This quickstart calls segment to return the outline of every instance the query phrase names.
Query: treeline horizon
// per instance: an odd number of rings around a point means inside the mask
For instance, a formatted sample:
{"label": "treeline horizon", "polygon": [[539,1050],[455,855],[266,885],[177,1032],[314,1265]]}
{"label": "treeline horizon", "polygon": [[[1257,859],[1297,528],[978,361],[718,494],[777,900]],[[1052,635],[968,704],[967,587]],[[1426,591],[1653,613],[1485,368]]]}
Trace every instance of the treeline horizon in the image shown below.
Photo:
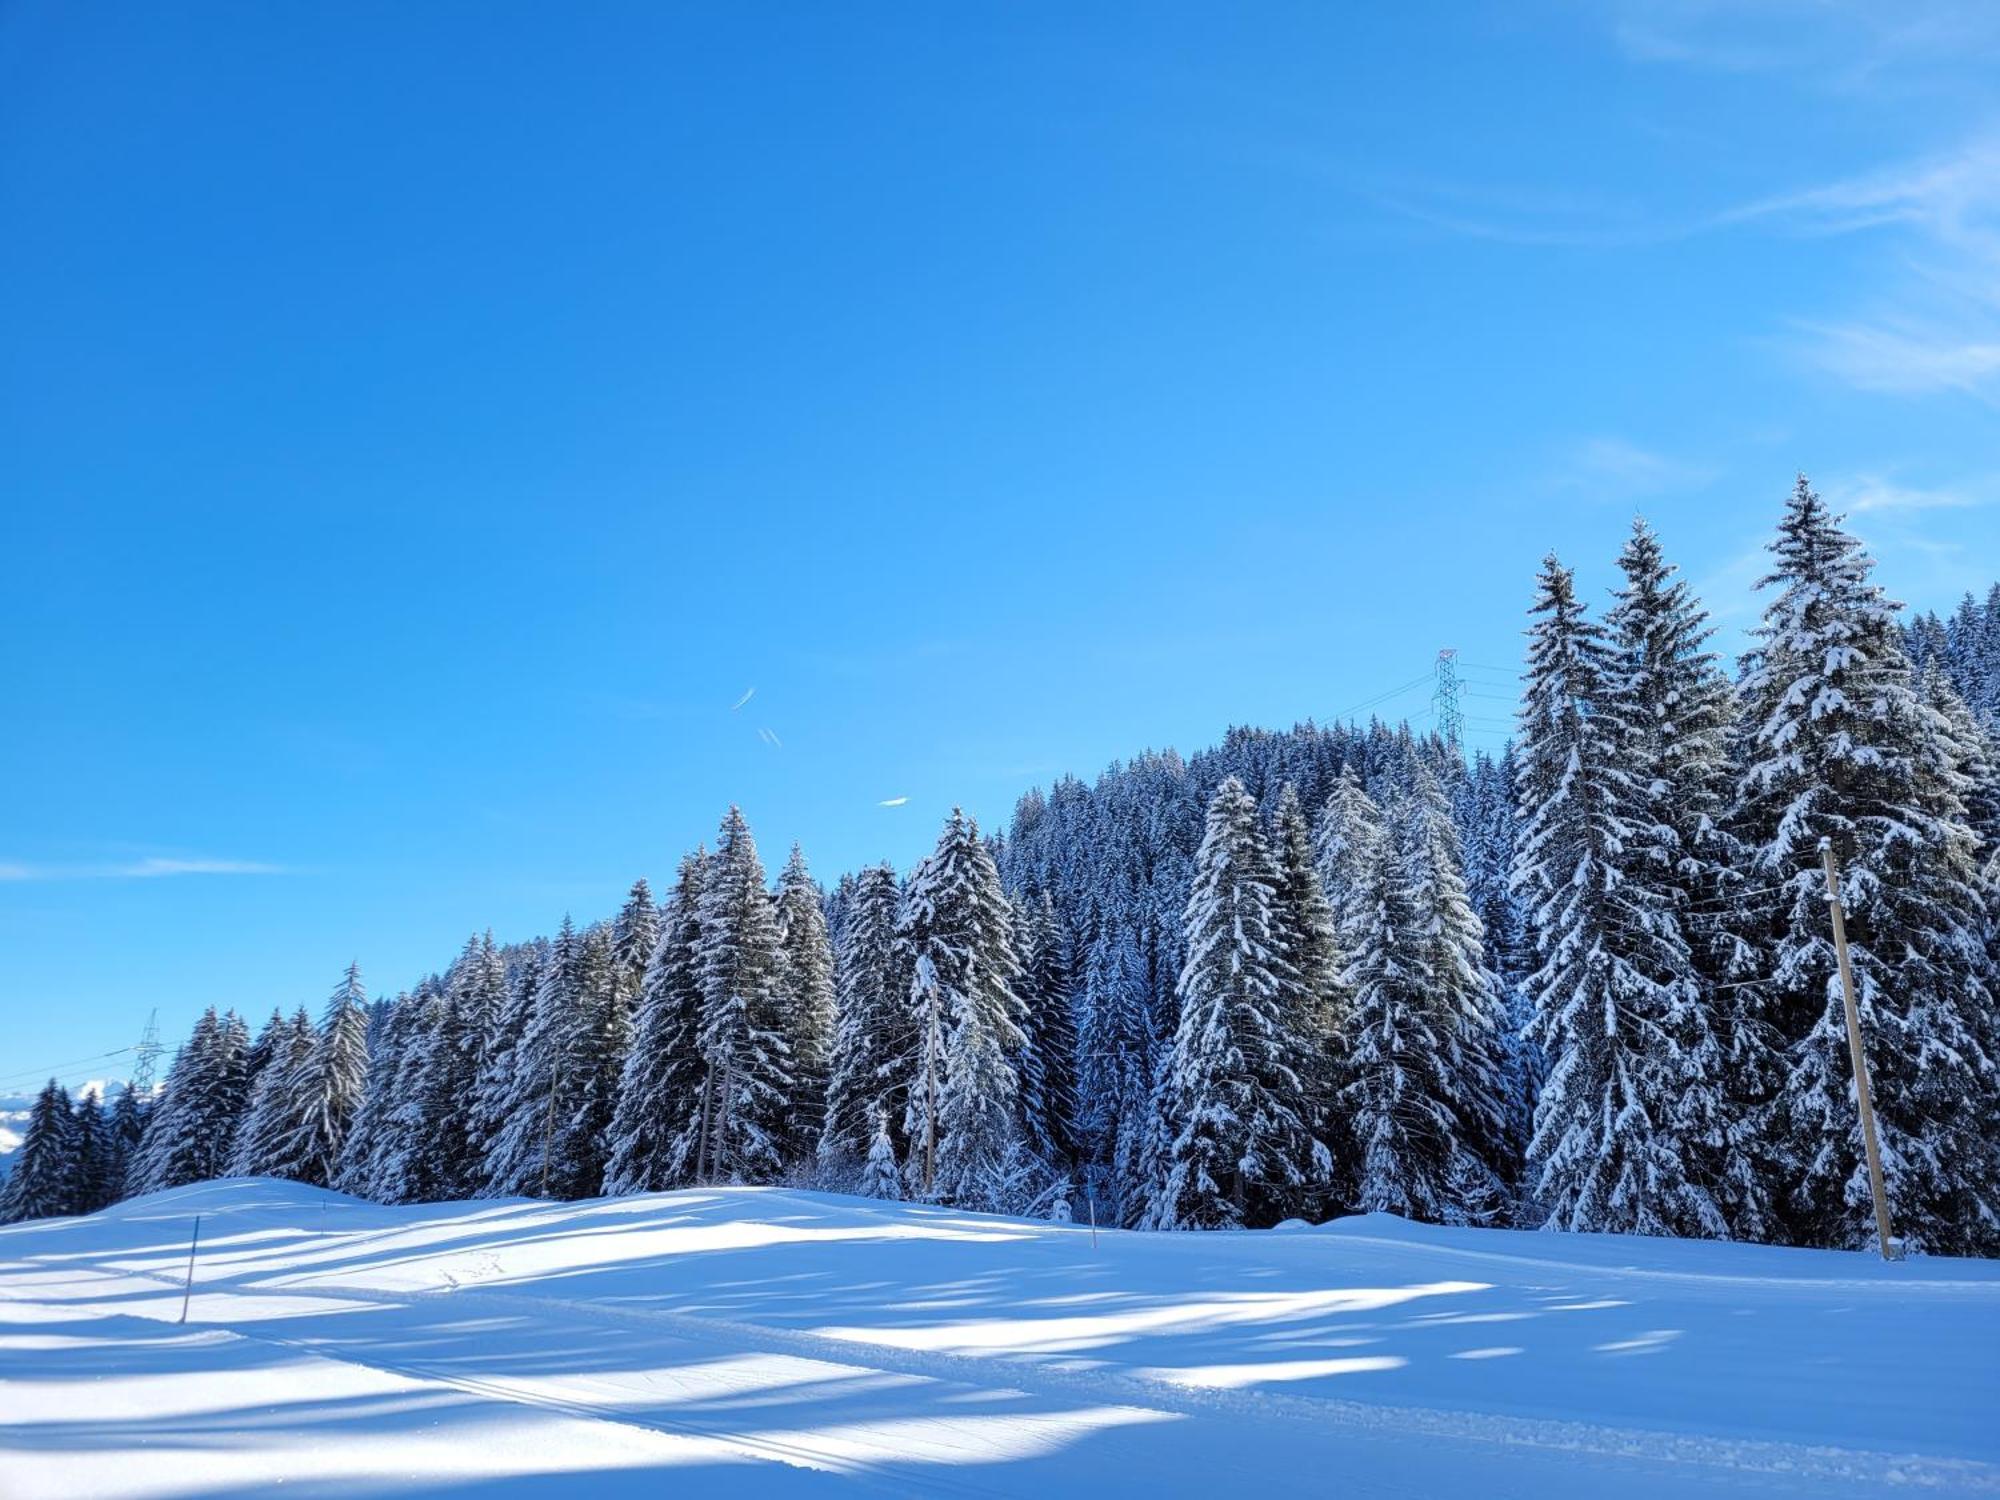
{"label": "treeline horizon", "polygon": [[1430,1221],[1856,1246],[1873,1234],[1819,855],[1824,840],[1838,856],[1895,1230],[1913,1249],[1991,1255],[2000,1235],[2000,586],[1952,615],[1900,622],[1862,547],[1800,477],[1772,542],[1763,621],[1732,671],[1710,648],[1706,613],[1642,521],[1625,543],[1610,607],[1594,619],[1553,555],[1534,581],[1518,733],[1497,755],[1381,723],[1238,730],[1194,757],[1153,753],[1028,793],[993,837],[956,810],[914,871],[876,865],[820,886],[796,846],[773,884],[740,811],[730,808],[713,847],[689,852],[663,898],[641,879],[613,918],[509,947],[475,935],[445,971],[372,1005],[351,967],[319,1020],[275,1012],[257,1035],[233,1012],[204,1014],[154,1099],[71,1100],[51,1081],[0,1197],[0,1219],[93,1210],[126,1195],[232,1173],[289,1177],[389,1202],[509,1195],[578,1197],[719,1182],[777,1182],[1147,1228],[1222,1228],[1381,1210]]}

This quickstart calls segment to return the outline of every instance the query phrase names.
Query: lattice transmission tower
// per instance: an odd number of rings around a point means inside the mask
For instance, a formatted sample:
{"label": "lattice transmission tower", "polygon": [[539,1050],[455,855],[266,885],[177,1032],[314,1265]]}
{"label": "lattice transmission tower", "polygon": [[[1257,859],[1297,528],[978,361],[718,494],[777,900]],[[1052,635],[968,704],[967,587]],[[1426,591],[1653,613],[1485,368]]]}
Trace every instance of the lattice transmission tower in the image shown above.
{"label": "lattice transmission tower", "polygon": [[156,1059],[165,1051],[159,1040],[157,1024],[157,1008],[150,1013],[139,1044],[135,1047],[130,1087],[135,1095],[142,1098],[149,1096],[153,1090]]}
{"label": "lattice transmission tower", "polygon": [[1445,741],[1455,747],[1462,746],[1463,716],[1460,680],[1458,676],[1456,648],[1441,648],[1436,657],[1433,707],[1437,731]]}

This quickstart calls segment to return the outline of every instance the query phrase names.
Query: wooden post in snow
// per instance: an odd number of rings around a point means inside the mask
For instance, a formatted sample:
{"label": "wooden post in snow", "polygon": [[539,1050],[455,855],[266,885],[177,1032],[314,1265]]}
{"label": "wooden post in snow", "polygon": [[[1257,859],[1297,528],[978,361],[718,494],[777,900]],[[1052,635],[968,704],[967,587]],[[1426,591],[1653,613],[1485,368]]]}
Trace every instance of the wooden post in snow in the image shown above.
{"label": "wooden post in snow", "polygon": [[183,1305],[178,1322],[184,1325],[187,1319],[191,1294],[192,1279],[199,1239],[199,1230],[201,1215],[197,1214],[195,1218],[189,1258],[184,1285],[184,1296]]}
{"label": "wooden post in snow", "polygon": [[1827,896],[1844,999],[1845,1016],[1866,1161],[1881,1254],[1885,1260],[1893,1259],[1889,1215],[1868,1071],[1847,944],[1836,857],[1830,839],[1822,838],[1820,845],[1827,884]]}
{"label": "wooden post in snow", "polygon": [[560,1060],[552,1068],[550,1096],[545,1124],[544,1159],[540,1196],[546,1200],[549,1195],[549,1185],[553,1138],[560,1070]]}

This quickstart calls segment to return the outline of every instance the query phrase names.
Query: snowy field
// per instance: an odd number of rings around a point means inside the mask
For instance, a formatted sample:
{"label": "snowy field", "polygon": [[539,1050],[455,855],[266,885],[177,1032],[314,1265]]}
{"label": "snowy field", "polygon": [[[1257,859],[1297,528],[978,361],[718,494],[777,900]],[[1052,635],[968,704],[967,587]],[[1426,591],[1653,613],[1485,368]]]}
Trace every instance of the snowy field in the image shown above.
{"label": "snowy field", "polygon": [[[1634,1239],[1425,1228],[1378,1216],[1292,1232],[1168,1235],[1107,1233],[775,1189],[702,1190],[566,1204],[508,1201],[388,1208],[273,1180],[228,1180],[133,1200],[93,1217],[0,1229],[0,1496],[44,1497],[339,1495],[539,1496],[876,1491],[894,1494],[1525,1496],[2000,1494],[2000,1264],[1936,1259],[1886,1267],[1865,1256]],[[189,1233],[200,1212],[203,1238],[189,1320],[177,1327]]]}

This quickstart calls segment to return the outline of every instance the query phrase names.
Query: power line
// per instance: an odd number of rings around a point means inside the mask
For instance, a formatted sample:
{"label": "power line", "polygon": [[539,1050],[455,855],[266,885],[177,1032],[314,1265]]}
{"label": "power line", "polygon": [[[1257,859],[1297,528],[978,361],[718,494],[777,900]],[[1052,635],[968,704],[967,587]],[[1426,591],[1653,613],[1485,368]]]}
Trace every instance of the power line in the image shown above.
{"label": "power line", "polygon": [[11,1086],[23,1079],[49,1078],[68,1068],[99,1061],[136,1051],[135,1047],[129,1045],[105,1053],[70,1059],[34,1068],[25,1069],[16,1074],[0,1077],[0,1086]]}
{"label": "power line", "polygon": [[1355,713],[1388,701],[1432,681],[1435,673],[1428,671],[1398,687],[1379,694],[1338,712],[1332,716],[1336,722],[1348,719]]}

